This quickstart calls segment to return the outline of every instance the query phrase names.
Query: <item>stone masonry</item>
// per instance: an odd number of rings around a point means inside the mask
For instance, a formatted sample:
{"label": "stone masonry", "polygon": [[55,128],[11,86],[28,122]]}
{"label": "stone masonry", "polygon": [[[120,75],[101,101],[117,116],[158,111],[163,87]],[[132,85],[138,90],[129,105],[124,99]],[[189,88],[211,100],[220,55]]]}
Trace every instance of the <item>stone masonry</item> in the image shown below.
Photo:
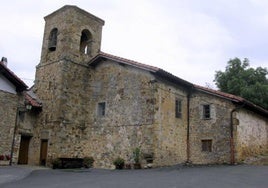
{"label": "stone masonry", "polygon": [[[201,164],[212,163],[210,164],[219,163],[229,163],[230,159],[230,113],[234,106],[231,102],[226,102],[226,100],[199,92],[195,92],[191,97],[190,118],[190,146],[191,156],[190,161],[196,164]],[[203,112],[202,105],[211,105],[211,118],[207,119],[203,119]],[[212,152],[206,151],[202,151],[202,140],[212,140]]]}
{"label": "stone masonry", "polygon": [[[113,160],[118,157],[123,158],[127,164],[134,164],[133,151],[138,147],[141,151],[141,162],[143,166],[147,165],[146,156],[150,156],[153,160],[153,166],[165,166],[188,162],[199,164],[230,163],[233,156],[237,162],[244,160],[246,156],[263,153],[267,148],[267,111],[252,105],[248,102],[238,97],[197,86],[181,79],[161,69],[100,52],[103,21],[95,16],[77,7],[67,5],[45,17],[45,26],[42,50],[40,63],[36,66],[36,78],[33,90],[42,102],[42,110],[37,113],[27,112],[24,120],[18,123],[16,148],[19,148],[20,138],[24,135],[31,137],[29,145],[28,158],[28,164],[51,166],[52,161],[57,158],[80,158],[91,156],[95,159],[94,167],[107,168],[114,168]],[[2,122],[0,126],[15,124],[16,96],[1,93],[0,104],[5,105],[2,95],[10,99],[12,105],[6,109],[7,117],[6,123]],[[4,128],[5,133],[0,135],[9,141],[12,134],[12,126]],[[10,151],[7,143],[3,152]]]}
{"label": "stone masonry", "polygon": [[255,156],[259,155],[268,151],[268,128],[267,119],[252,112],[240,109],[235,115],[236,121],[235,125],[236,133],[236,142],[237,160],[241,162],[242,161],[251,156]]}
{"label": "stone masonry", "polygon": [[18,95],[1,91],[0,92],[0,106],[1,106],[0,110],[1,118],[0,125],[1,129],[0,133],[1,143],[0,151],[0,155],[10,155],[11,151],[11,145],[13,137],[15,124],[16,120],[16,116],[17,106],[19,99]]}

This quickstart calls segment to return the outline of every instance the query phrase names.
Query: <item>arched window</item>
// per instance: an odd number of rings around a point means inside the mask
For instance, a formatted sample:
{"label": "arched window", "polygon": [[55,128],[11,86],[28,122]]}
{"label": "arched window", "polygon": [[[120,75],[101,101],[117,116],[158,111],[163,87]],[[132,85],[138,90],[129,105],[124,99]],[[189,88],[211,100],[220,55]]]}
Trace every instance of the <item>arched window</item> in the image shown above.
{"label": "arched window", "polygon": [[54,51],[56,50],[57,42],[57,38],[58,30],[59,29],[55,28],[51,30],[49,37],[48,47],[49,51]]}
{"label": "arched window", "polygon": [[86,29],[85,29],[81,32],[80,47],[80,51],[82,54],[86,54],[90,55],[91,54],[92,42],[92,36],[90,32]]}

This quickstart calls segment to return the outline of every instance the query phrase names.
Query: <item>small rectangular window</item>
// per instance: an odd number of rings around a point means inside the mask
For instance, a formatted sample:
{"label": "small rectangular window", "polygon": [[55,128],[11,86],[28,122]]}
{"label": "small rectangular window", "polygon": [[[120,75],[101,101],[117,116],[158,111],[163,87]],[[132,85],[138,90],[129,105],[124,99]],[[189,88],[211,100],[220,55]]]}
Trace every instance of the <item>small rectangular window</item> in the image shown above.
{"label": "small rectangular window", "polygon": [[105,102],[101,102],[99,103],[98,104],[98,116],[103,117],[101,116],[105,116],[105,106],[106,106]]}
{"label": "small rectangular window", "polygon": [[177,118],[181,118],[182,114],[182,101],[177,99],[175,101],[175,117]]}
{"label": "small rectangular window", "polygon": [[203,105],[203,119],[210,119],[211,117],[211,110],[210,105]]}
{"label": "small rectangular window", "polygon": [[211,139],[207,139],[205,140],[201,140],[202,144],[202,151],[205,152],[212,152],[212,140]]}

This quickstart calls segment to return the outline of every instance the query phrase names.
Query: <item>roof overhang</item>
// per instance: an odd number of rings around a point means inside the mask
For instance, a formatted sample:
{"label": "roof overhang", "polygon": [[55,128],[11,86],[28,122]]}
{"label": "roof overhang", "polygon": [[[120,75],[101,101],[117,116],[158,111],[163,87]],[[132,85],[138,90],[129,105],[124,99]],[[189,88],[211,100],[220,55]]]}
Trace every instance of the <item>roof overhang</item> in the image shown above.
{"label": "roof overhang", "polygon": [[16,88],[17,93],[18,92],[21,92],[27,89],[28,87],[22,80],[15,75],[15,73],[14,73],[8,68],[7,67],[3,62],[0,62],[0,73],[4,75]]}
{"label": "roof overhang", "polygon": [[265,109],[241,97],[230,94],[223,92],[211,89],[196,85],[194,85],[195,90],[205,93],[222,98],[230,101],[237,106],[239,106],[241,107],[257,113],[265,117],[268,117],[268,110]]}
{"label": "roof overhang", "polygon": [[179,84],[188,87],[193,87],[193,84],[182,79],[173,75],[170,73],[162,69],[152,66],[141,63],[131,60],[108,54],[103,52],[102,52],[95,56],[89,63],[89,65],[94,67],[95,66],[100,62],[108,60],[116,62],[120,64],[127,65],[140,69],[147,71],[160,78],[166,80],[175,84]]}

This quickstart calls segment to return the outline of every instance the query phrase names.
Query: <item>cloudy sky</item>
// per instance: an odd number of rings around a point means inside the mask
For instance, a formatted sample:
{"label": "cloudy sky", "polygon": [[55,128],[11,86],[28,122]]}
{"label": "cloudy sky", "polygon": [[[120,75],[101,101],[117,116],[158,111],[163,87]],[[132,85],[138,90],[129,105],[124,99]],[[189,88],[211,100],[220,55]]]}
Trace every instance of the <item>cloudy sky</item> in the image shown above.
{"label": "cloudy sky", "polygon": [[8,67],[27,83],[31,87],[35,76],[35,66],[39,63],[40,59],[44,27],[44,21],[43,17],[67,4],[77,6],[105,20],[102,41],[102,51],[150,65],[156,66],[190,82],[204,86],[208,85],[215,88],[213,81],[216,70],[224,70],[228,60],[235,57],[244,58],[249,58],[251,67],[268,67],[268,0],[134,0],[37,0],[11,0],[1,2],[0,31],[0,58],[3,56],[8,58]]}

